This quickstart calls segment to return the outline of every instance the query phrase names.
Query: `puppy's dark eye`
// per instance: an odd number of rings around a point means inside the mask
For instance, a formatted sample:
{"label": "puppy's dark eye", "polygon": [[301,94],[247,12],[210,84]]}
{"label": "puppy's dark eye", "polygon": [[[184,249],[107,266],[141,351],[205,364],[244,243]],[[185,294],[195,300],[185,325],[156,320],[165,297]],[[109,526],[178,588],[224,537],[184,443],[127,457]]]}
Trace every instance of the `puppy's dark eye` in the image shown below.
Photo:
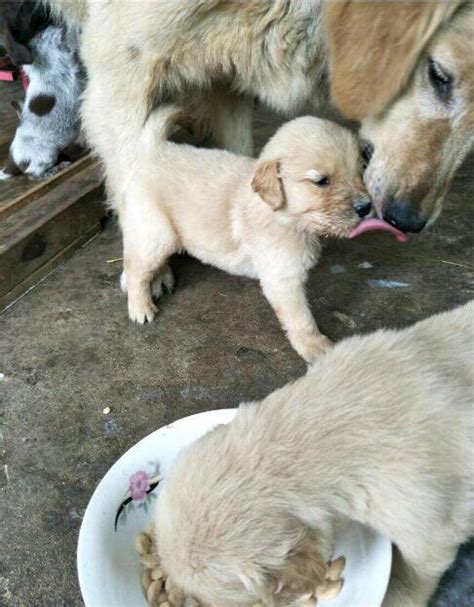
{"label": "puppy's dark eye", "polygon": [[431,58],[428,60],[428,77],[437,95],[442,101],[446,102],[450,99],[453,87],[453,76],[446,71],[438,62]]}
{"label": "puppy's dark eye", "polygon": [[321,176],[314,180],[315,185],[322,187],[328,186],[330,184],[330,180],[328,176]]}
{"label": "puppy's dark eye", "polygon": [[362,160],[363,168],[365,169],[368,165],[371,159],[374,152],[374,147],[372,143],[366,140],[362,140]]}

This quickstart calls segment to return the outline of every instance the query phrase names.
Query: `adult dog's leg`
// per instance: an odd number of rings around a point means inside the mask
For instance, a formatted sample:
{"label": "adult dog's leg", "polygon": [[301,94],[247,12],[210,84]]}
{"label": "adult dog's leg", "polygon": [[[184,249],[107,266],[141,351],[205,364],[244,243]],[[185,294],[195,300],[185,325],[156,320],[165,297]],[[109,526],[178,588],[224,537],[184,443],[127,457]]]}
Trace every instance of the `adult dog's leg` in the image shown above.
{"label": "adult dog's leg", "polygon": [[254,98],[247,96],[227,93],[219,88],[208,94],[206,112],[210,122],[210,129],[214,140],[217,145],[232,152],[248,156],[254,156],[253,126]]}

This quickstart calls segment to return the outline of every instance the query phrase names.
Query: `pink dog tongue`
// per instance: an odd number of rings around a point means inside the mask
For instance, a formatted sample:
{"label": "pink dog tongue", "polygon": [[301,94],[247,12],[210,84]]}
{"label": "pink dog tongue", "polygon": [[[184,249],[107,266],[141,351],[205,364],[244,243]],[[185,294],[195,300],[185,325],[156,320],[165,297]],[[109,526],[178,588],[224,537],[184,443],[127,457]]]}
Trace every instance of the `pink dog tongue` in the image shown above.
{"label": "pink dog tongue", "polygon": [[350,239],[354,238],[366,232],[373,231],[386,231],[392,233],[396,237],[399,242],[407,242],[409,237],[405,236],[407,235],[390,224],[381,219],[375,218],[370,218],[360,222],[358,226],[348,235]]}

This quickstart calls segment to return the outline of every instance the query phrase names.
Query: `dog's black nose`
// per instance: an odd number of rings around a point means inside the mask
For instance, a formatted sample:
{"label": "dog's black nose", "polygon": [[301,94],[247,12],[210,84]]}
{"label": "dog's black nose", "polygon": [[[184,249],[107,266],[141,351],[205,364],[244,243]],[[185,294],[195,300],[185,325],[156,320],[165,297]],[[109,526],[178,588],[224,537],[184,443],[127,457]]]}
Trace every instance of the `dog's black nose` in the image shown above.
{"label": "dog's black nose", "polygon": [[371,202],[369,199],[365,198],[359,198],[353,205],[353,207],[358,216],[362,218],[366,216],[370,213],[371,209]]}
{"label": "dog's black nose", "polygon": [[420,232],[425,227],[427,219],[421,217],[415,205],[404,199],[392,199],[383,206],[382,214],[384,220],[393,225],[404,232]]}

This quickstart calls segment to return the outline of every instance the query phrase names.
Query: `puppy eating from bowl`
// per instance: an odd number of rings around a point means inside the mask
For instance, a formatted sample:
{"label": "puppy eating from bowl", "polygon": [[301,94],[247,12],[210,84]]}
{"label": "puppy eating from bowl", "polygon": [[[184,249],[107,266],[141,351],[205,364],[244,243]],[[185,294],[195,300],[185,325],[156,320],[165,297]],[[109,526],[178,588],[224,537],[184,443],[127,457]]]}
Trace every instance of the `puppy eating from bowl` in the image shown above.
{"label": "puppy eating from bowl", "polygon": [[157,557],[170,580],[185,593],[196,597],[200,602],[218,607],[249,607],[259,600],[266,606],[289,605],[321,584],[339,523],[354,520],[389,538],[395,544],[392,574],[383,607],[425,607],[442,574],[454,560],[458,547],[474,533],[474,478],[473,467],[474,433],[473,392],[474,302],[428,319],[400,331],[381,330],[370,335],[348,338],[316,361],[305,376],[279,389],[260,402],[241,404],[233,421],[216,428],[184,449],[177,457],[162,487],[155,515]]}
{"label": "puppy eating from bowl", "polygon": [[[266,145],[257,160],[225,151],[202,149],[166,141],[166,125],[174,122],[162,109],[149,118],[142,135],[145,143],[140,169],[129,182],[125,200],[119,214],[124,240],[124,271],[121,281],[122,288],[128,295],[129,318],[140,323],[152,320],[157,310],[152,298],[173,287],[173,277],[166,261],[173,253],[184,250],[205,263],[211,264],[230,273],[259,279],[264,294],[274,309],[293,347],[308,362],[331,345],[329,339],[320,332],[310,310],[305,293],[306,276],[320,256],[322,239],[330,237],[348,237],[371,212],[371,203],[362,181],[361,155],[356,137],[349,131],[334,123],[311,117],[298,118],[283,125]],[[373,223],[393,232],[394,228],[377,219],[368,219]]]}

